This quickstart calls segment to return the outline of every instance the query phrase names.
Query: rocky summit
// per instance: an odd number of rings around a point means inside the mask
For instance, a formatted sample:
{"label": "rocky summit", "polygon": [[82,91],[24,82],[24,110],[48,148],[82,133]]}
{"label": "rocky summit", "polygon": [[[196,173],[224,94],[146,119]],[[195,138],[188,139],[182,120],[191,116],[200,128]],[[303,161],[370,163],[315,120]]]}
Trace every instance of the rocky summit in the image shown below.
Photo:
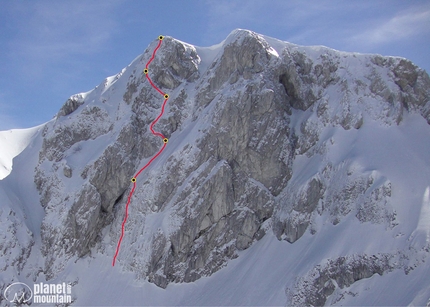
{"label": "rocky summit", "polygon": [[[138,293],[145,293],[145,304],[303,305],[308,306],[346,304],[425,305],[430,297],[428,277],[430,270],[430,78],[426,72],[404,58],[342,52],[320,46],[299,46],[245,30],[235,30],[220,44],[210,47],[197,47],[166,36],[147,70],[155,85],[169,95],[165,112],[154,128],[168,138],[166,149],[137,179],[135,192],[131,198],[123,241],[114,268],[111,263],[120,235],[133,175],[157,153],[164,142],[151,133],[149,126],[159,113],[163,100],[147,80],[143,71],[158,42],[154,40],[143,53],[117,75],[107,78],[93,90],[70,97],[51,121],[40,127],[30,144],[14,161],[12,173],[0,182],[0,194],[6,202],[0,212],[3,231],[0,247],[4,256],[0,267],[2,290],[12,281],[50,282],[70,282],[76,305],[126,303],[130,306]],[[88,291],[104,293],[103,283],[124,294],[95,299],[84,293]]]}

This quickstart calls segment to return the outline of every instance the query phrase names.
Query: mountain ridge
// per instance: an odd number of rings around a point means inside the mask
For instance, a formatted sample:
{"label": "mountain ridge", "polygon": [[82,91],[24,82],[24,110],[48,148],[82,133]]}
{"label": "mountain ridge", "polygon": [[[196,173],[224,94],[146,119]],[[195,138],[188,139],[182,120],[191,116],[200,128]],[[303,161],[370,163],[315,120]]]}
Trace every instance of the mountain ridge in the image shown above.
{"label": "mountain ridge", "polygon": [[[286,43],[245,30],[235,30],[217,47],[195,47],[167,36],[151,67],[152,81],[170,95],[165,115],[156,126],[170,140],[162,156],[147,170],[146,179],[138,184],[124,242],[126,253],[119,256],[119,270],[102,269],[105,278],[133,272],[137,283],[148,281],[168,290],[176,283],[197,282],[202,292],[207,282],[201,277],[207,277],[217,283],[228,275],[230,263],[240,263],[242,257],[252,258],[253,248],[263,258],[280,257],[263,251],[258,246],[271,246],[268,251],[287,250],[297,257],[298,250],[321,250],[321,258],[305,253],[306,262],[294,269],[278,264],[295,277],[284,277],[273,289],[273,296],[256,291],[268,301],[257,298],[248,291],[228,294],[225,299],[240,304],[247,301],[241,294],[251,295],[250,304],[282,304],[321,305],[326,303],[367,302],[358,283],[376,275],[385,276],[400,271],[417,275],[415,268],[420,266],[428,271],[429,231],[425,222],[415,224],[407,219],[422,221],[420,215],[426,216],[428,182],[430,177],[428,147],[424,141],[430,134],[429,76],[406,59],[340,52],[324,47],[303,47]],[[91,279],[72,273],[73,263],[89,269],[113,255],[123,215],[123,207],[133,173],[157,151],[158,146],[147,127],[159,110],[159,99],[145,80],[143,69],[155,45],[154,40],[146,51],[118,74],[108,78],[92,91],[72,96],[62,107],[54,120],[47,123],[39,136],[40,148],[34,179],[44,211],[40,235],[33,229],[20,258],[29,258],[32,266],[40,268],[35,274],[24,260],[21,270],[34,280],[70,280],[77,283],[77,304],[88,302],[80,298]],[[414,293],[403,293],[406,303],[424,304],[430,288],[414,283]],[[370,228],[383,239],[367,241],[352,233],[367,234]],[[346,244],[337,227],[358,241],[356,245]],[[215,294],[206,299],[186,300],[182,302],[217,302]],[[269,270],[263,279],[268,281],[275,267],[265,264]],[[300,264],[300,260],[285,256],[292,263]],[[33,256],[35,249],[40,249],[42,257]],[[3,184],[12,183],[13,176]],[[412,210],[405,208],[406,200]]]}

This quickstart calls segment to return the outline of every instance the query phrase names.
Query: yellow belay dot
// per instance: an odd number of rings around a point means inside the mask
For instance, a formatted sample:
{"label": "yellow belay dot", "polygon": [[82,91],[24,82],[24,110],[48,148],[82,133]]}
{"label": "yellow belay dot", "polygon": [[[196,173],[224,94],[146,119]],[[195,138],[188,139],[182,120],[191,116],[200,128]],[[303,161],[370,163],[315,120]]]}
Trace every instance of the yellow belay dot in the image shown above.
{"label": "yellow belay dot", "polygon": [[148,74],[148,69],[146,68],[143,70],[144,74]]}
{"label": "yellow belay dot", "polygon": [[168,143],[168,139],[166,138],[164,138],[163,141],[165,144]]}
{"label": "yellow belay dot", "polygon": [[136,178],[134,176],[131,180],[131,182],[134,182],[132,183],[136,182]]}

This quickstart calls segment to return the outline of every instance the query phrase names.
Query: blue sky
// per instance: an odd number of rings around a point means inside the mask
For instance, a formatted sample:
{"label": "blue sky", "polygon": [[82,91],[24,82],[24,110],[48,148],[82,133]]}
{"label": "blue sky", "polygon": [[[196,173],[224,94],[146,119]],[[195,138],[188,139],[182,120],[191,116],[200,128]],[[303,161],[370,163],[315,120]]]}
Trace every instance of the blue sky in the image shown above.
{"label": "blue sky", "polygon": [[301,45],[325,45],[335,49],[406,57],[430,73],[430,0],[277,0],[125,0],[31,0],[0,0],[0,116],[0,130],[30,127],[46,122],[52,118],[69,96],[76,93],[88,91],[96,86],[106,77],[117,73],[143,51],[159,34],[168,35],[197,46],[208,46],[221,42],[234,28],[243,28]]}

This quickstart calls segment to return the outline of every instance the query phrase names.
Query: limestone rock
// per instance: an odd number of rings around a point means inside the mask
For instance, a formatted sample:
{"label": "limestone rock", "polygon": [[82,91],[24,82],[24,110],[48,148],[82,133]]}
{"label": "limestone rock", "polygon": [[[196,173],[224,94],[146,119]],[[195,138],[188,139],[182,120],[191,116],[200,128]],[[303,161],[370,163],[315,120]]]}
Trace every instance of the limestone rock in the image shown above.
{"label": "limestone rock", "polygon": [[394,263],[393,258],[400,258],[401,255],[394,256],[389,254],[385,254],[365,255],[354,255],[327,260],[325,263],[316,266],[304,277],[299,280],[295,286],[295,292],[290,297],[290,305],[311,306],[324,306],[329,296],[338,288],[342,289],[349,286],[355,282],[370,277],[375,274],[382,275],[387,273],[395,269],[400,269],[402,265]]}
{"label": "limestone rock", "polygon": [[[164,114],[153,128],[170,139],[164,152],[139,177],[132,197],[126,232],[118,258],[120,269],[134,271],[137,279],[146,279],[164,288],[173,282],[191,282],[220,270],[241,251],[252,247],[256,241],[269,234],[293,244],[307,232],[314,234],[320,231],[315,220],[325,218],[328,224],[336,225],[351,217],[360,223],[380,224],[391,230],[398,222],[391,201],[391,183],[386,174],[358,167],[353,160],[337,158],[335,130],[352,137],[370,121],[389,127],[399,125],[407,112],[420,114],[430,122],[429,76],[406,60],[343,53],[323,47],[302,47],[286,43],[280,47],[270,39],[249,31],[237,30],[230,35],[216,53],[166,37],[149,68],[149,74],[160,90],[170,95]],[[73,256],[81,257],[95,250],[111,256],[119,238],[126,200],[132,188],[129,179],[161,149],[162,140],[153,136],[148,126],[159,114],[163,98],[148,82],[143,71],[157,44],[158,40],[152,42],[146,51],[118,75],[107,79],[93,91],[69,99],[52,122],[45,126],[35,179],[46,215],[42,224],[42,250],[45,260],[44,273],[52,279]],[[338,287],[391,269],[385,262],[360,258],[338,260],[341,272],[331,274],[334,263],[319,271],[325,276],[313,281],[312,287],[321,292],[303,304],[321,304]],[[317,166],[314,172],[296,172],[306,163]],[[358,72],[349,65],[361,67]]]}

